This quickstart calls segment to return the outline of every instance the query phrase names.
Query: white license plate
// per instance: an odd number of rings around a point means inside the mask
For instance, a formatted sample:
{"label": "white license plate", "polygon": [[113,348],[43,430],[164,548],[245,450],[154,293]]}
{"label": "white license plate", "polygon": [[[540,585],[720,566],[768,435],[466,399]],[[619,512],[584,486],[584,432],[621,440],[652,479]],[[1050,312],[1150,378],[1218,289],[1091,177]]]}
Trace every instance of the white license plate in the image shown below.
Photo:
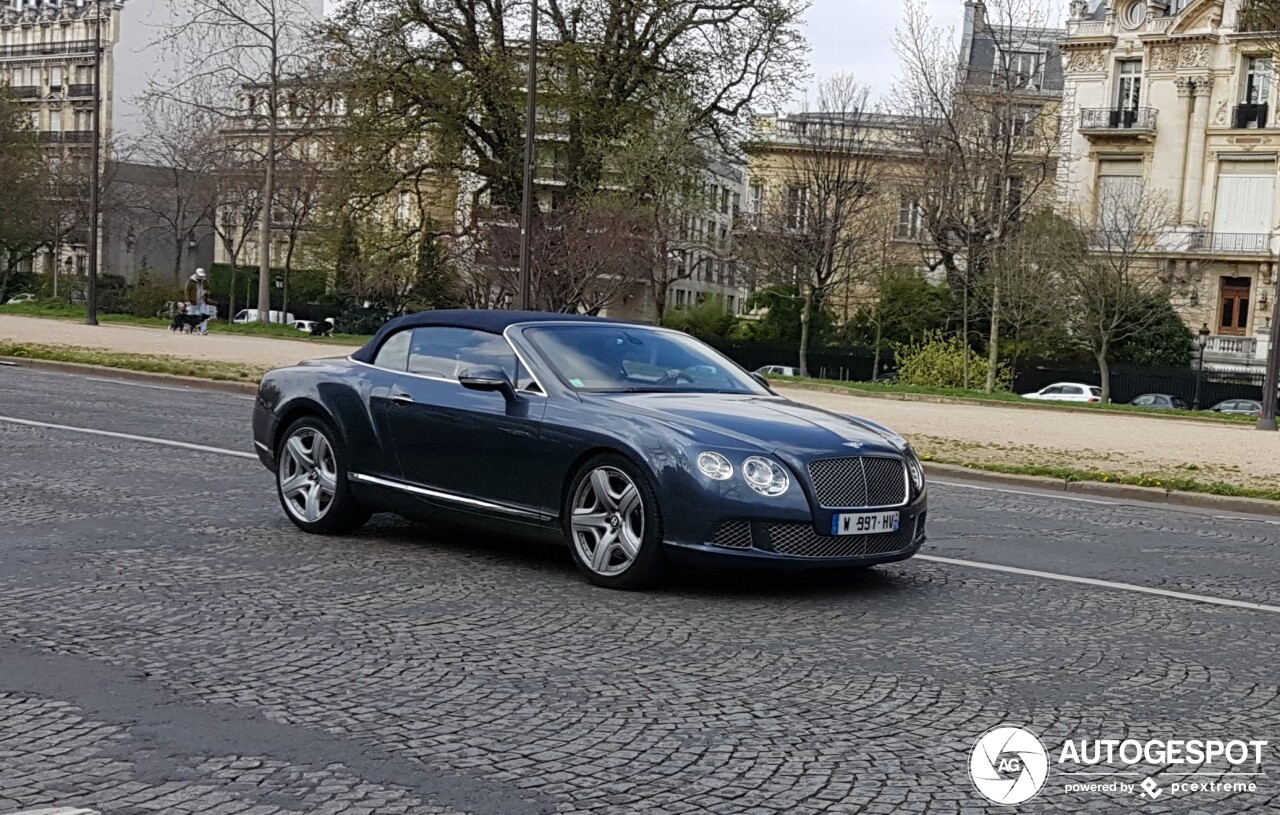
{"label": "white license plate", "polygon": [[832,534],[837,536],[874,534],[895,532],[899,530],[900,519],[898,511],[886,512],[849,514],[838,514],[832,517]]}

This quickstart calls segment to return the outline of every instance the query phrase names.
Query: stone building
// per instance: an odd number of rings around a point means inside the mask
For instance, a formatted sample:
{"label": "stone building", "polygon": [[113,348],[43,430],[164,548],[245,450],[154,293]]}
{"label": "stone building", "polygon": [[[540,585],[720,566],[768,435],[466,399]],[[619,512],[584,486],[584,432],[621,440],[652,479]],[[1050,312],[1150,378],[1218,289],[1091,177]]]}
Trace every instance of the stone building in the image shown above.
{"label": "stone building", "polygon": [[1273,299],[1279,196],[1276,180],[1280,143],[1272,54],[1278,36],[1254,31],[1241,0],[1074,0],[1063,48],[1067,58],[1062,125],[1063,159],[1059,165],[1058,204],[1063,212],[1106,220],[1107,201],[1140,198],[1162,215],[1149,229],[1151,245],[1145,256],[1152,275],[1171,288],[1171,302],[1194,331],[1206,326],[1210,332],[1205,361],[1224,367],[1250,369],[1263,366],[1275,310]]}

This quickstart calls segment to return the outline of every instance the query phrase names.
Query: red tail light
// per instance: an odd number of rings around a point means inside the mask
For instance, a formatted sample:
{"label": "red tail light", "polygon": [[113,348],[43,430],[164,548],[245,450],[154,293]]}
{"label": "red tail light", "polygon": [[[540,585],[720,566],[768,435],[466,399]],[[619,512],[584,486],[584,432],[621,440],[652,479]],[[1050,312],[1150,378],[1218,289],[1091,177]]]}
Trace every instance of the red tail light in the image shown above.
{"label": "red tail light", "polygon": [[1100,398],[1096,397],[1090,397],[1088,400],[1089,403],[1096,403],[1100,402]]}

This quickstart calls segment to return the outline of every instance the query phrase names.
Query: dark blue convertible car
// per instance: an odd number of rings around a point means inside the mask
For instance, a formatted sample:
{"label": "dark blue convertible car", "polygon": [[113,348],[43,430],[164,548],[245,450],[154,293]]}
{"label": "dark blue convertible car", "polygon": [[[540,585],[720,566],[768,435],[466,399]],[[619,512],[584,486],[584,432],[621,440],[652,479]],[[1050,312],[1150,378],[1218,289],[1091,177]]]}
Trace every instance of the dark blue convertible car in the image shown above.
{"label": "dark blue convertible car", "polygon": [[485,529],[554,537],[567,542],[575,562],[594,584],[633,589],[654,583],[672,560],[717,558],[747,565],[856,567],[906,559],[916,553],[925,537],[926,489],[921,463],[905,439],[880,424],[791,402],[711,348],[681,332],[597,318],[528,312],[443,310],[398,317],[349,358],[317,360],[270,372],[261,382],[252,426],[259,458],[276,474],[279,498],[290,520],[307,532],[337,534],[356,530],[375,510],[460,521]]}

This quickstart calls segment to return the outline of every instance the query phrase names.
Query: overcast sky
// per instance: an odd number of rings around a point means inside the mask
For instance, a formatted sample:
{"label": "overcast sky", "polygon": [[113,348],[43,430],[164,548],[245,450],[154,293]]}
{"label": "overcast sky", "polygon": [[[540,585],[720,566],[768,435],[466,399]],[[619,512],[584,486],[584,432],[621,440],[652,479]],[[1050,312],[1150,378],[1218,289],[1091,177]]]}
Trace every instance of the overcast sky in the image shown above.
{"label": "overcast sky", "polygon": [[[897,73],[897,61],[893,46],[895,33],[902,17],[902,0],[814,0],[808,15],[807,34],[812,46],[811,61],[815,78],[838,72],[852,72],[859,81],[872,87],[877,95],[886,95]],[[928,0],[934,24],[955,30],[957,48],[963,13],[963,0]],[[797,108],[803,105],[803,98],[793,102]]]}

